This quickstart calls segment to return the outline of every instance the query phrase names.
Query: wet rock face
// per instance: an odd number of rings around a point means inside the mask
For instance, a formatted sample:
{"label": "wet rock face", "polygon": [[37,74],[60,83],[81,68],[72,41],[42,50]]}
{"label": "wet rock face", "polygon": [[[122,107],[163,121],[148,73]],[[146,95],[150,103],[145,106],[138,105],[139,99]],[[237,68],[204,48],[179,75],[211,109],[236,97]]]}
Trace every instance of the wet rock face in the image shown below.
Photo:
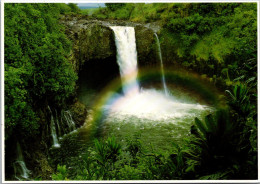
{"label": "wet rock face", "polygon": [[115,56],[116,54],[116,47],[115,45],[113,31],[109,28],[102,25],[94,24],[92,24],[87,27],[87,29],[81,29],[79,34],[77,48],[75,55],[76,53],[76,58],[80,61],[80,65],[81,65],[90,60],[97,59],[104,59],[108,57]]}
{"label": "wet rock face", "polygon": [[74,68],[78,73],[84,63],[89,61],[99,59],[101,60],[112,56],[116,56],[116,48],[114,40],[114,35],[112,30],[108,27],[103,25],[98,22],[85,22],[81,21],[77,22],[73,21],[66,22],[66,32],[68,36],[72,41],[73,49],[70,55],[70,59],[74,66]]}
{"label": "wet rock face", "polygon": [[150,29],[146,27],[142,26],[137,26],[135,27],[136,43],[138,60],[138,64],[139,66],[143,66],[152,65],[158,62],[157,55],[156,45],[154,32]]}
{"label": "wet rock face", "polygon": [[70,59],[74,66],[74,68],[78,73],[85,62],[96,60],[102,60],[106,58],[112,57],[116,57],[116,49],[113,30],[109,26],[130,26],[135,27],[136,40],[138,61],[138,66],[150,65],[158,61],[156,54],[156,48],[153,30],[148,26],[137,23],[122,21],[104,21],[94,20],[78,19],[76,17],[68,19],[63,19],[61,22],[65,25],[66,29],[66,33],[73,43],[73,49],[70,55]]}
{"label": "wet rock face", "polygon": [[76,127],[78,127],[82,126],[85,122],[87,114],[87,110],[85,106],[85,105],[78,101],[75,102],[75,103],[71,105],[70,109],[72,116],[73,119],[76,125]]}

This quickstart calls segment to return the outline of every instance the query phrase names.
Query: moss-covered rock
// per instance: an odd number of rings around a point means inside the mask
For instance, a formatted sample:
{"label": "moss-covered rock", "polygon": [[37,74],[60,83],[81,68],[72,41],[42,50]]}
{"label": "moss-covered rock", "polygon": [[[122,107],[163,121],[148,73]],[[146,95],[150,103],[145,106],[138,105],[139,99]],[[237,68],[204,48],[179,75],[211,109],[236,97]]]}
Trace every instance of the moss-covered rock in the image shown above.
{"label": "moss-covered rock", "polygon": [[135,29],[136,40],[136,44],[138,56],[138,64],[139,66],[152,65],[158,62],[157,51],[154,32],[150,29],[143,26],[136,26]]}
{"label": "moss-covered rock", "polygon": [[34,165],[36,165],[36,166],[34,170],[35,174],[36,177],[41,179],[44,180],[51,180],[51,176],[54,172],[53,168],[50,166],[46,156],[41,152],[37,151],[36,154],[37,156],[35,162],[39,163]]}
{"label": "moss-covered rock", "polygon": [[92,24],[86,29],[81,29],[78,40],[77,49],[74,53],[79,61],[80,65],[81,65],[90,60],[97,59],[104,59],[111,56],[115,56],[116,54],[116,49],[115,45],[113,32],[110,28],[102,26],[103,25]]}
{"label": "moss-covered rock", "polygon": [[108,27],[104,26],[97,22],[84,22],[80,21],[82,22],[67,24],[67,34],[73,43],[73,47],[72,52],[70,55],[70,61],[74,64],[74,69],[78,72],[83,64],[91,60],[104,59],[108,57],[115,56],[116,54],[116,50],[113,31]]}
{"label": "moss-covered rock", "polygon": [[73,120],[75,121],[76,127],[82,126],[84,123],[86,119],[87,115],[87,110],[85,105],[78,101],[75,102],[75,103],[71,105],[70,110],[71,111]]}
{"label": "moss-covered rock", "polygon": [[175,64],[182,61],[183,63],[183,60],[181,56],[183,51],[178,48],[178,43],[176,43],[176,38],[166,29],[162,29],[164,30],[160,31],[159,37],[160,39],[161,47],[163,62],[170,65]]}

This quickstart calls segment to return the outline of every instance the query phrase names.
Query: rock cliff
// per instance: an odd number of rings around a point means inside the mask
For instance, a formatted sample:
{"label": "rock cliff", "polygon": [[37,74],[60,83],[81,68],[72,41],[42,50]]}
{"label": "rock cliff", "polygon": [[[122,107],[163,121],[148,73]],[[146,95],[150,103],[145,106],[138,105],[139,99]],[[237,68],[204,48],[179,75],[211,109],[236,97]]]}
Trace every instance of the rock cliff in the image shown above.
{"label": "rock cliff", "polygon": [[78,72],[81,70],[85,62],[88,62],[100,60],[104,60],[104,62],[106,58],[116,57],[116,48],[114,38],[114,34],[110,26],[131,26],[135,27],[136,40],[138,60],[138,65],[140,66],[149,65],[158,62],[156,54],[156,49],[154,32],[150,26],[151,25],[142,25],[142,24],[123,21],[110,21],[88,20],[80,19],[75,17],[68,19],[63,19],[61,22],[65,25],[66,33],[73,43],[73,47],[72,51],[70,55],[70,59],[74,66],[74,69]]}

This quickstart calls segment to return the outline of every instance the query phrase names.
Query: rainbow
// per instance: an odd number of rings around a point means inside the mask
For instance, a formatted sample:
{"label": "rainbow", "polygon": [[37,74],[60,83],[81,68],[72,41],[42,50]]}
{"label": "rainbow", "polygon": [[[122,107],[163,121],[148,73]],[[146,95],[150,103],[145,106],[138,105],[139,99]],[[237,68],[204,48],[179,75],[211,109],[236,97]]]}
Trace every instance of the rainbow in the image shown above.
{"label": "rainbow", "polygon": [[[184,86],[185,87],[200,95],[213,106],[216,107],[220,105],[222,101],[220,99],[221,95],[216,89],[213,84],[210,83],[208,78],[204,78],[200,76],[195,73],[191,73],[190,71],[169,69],[165,71],[165,76],[167,80],[168,85],[171,86],[171,84]],[[98,94],[94,104],[92,108],[94,112],[91,123],[93,129],[94,129],[102,124],[102,120],[106,117],[107,113],[104,111],[104,107],[111,105],[116,105],[118,101],[122,96],[121,92],[124,84],[122,86],[122,82],[121,78],[117,78],[112,80],[108,85],[104,87],[102,91]],[[139,70],[137,81],[143,85],[156,83],[158,88],[160,87],[161,79],[161,75],[160,70],[152,68],[143,68]],[[127,76],[131,78],[131,75]],[[128,89],[131,90],[131,88]]]}

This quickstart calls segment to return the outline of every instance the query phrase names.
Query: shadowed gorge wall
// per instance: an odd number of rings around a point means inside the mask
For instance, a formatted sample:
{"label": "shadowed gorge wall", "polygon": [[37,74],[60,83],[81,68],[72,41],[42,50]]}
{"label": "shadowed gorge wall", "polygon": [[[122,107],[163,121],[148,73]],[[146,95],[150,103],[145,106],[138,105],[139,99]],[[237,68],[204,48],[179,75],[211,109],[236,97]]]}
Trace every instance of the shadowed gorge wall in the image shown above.
{"label": "shadowed gorge wall", "polygon": [[116,61],[116,57],[114,56],[105,59],[99,60],[91,60],[87,62],[85,62],[82,66],[80,72],[79,70],[78,91],[78,96],[79,100],[87,106],[89,106],[92,104],[92,100],[95,100],[90,96],[94,96],[93,97],[102,90],[105,86],[109,84],[113,79],[120,78],[119,67]]}
{"label": "shadowed gorge wall", "polygon": [[67,26],[67,28],[66,32],[71,40],[73,41],[73,51],[70,56],[70,60],[71,60],[74,66],[74,69],[78,72],[85,62],[87,62],[91,60],[104,59],[112,56],[116,57],[116,51],[113,32],[111,31],[109,27],[106,27],[98,24],[92,23],[88,24],[82,24],[81,30],[80,27],[75,26]]}

